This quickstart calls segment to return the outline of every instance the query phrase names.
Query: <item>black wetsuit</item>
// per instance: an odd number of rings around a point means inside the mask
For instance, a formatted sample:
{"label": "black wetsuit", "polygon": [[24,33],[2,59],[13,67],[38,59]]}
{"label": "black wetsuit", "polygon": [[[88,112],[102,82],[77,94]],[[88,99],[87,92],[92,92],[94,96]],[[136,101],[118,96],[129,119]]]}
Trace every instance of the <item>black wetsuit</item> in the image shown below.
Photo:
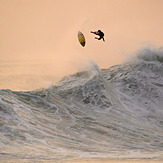
{"label": "black wetsuit", "polygon": [[101,40],[102,38],[104,42],[105,41],[104,38],[104,33],[100,30],[96,31],[98,32],[92,32],[92,31],[90,32],[101,37],[98,38],[96,36],[95,39]]}

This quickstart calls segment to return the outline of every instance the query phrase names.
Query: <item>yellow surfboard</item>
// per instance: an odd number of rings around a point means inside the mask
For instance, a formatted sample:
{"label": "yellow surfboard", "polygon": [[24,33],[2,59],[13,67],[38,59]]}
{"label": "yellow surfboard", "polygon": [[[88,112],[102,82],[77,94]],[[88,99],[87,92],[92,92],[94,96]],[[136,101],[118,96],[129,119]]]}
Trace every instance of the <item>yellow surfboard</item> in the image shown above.
{"label": "yellow surfboard", "polygon": [[78,34],[78,39],[81,45],[84,47],[86,43],[84,35],[79,31]]}

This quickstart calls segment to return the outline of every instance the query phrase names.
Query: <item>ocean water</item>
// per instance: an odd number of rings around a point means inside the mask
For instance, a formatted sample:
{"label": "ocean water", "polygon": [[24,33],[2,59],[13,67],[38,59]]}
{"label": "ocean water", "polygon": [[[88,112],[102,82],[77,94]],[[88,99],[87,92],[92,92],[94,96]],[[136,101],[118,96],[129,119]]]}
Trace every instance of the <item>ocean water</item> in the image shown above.
{"label": "ocean water", "polygon": [[63,78],[60,82],[45,89],[34,91],[14,91],[7,89],[0,89],[0,162],[79,162],[83,160],[83,162],[94,160],[94,161],[111,160],[141,160],[148,161],[153,160],[163,162],[163,52],[160,50],[151,50],[145,49],[139,53],[135,59],[127,63],[111,67],[107,69],[100,69],[96,64],[92,62],[92,67],[87,71],[79,72]]}

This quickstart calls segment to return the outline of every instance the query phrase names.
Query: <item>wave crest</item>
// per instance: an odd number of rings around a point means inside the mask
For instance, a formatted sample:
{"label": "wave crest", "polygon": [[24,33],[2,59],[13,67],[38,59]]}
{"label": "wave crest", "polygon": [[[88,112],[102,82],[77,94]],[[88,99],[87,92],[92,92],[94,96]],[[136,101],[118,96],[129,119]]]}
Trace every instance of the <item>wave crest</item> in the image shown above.
{"label": "wave crest", "polygon": [[138,59],[140,60],[152,62],[150,61],[157,61],[161,63],[163,63],[163,47],[159,48],[149,47],[148,48],[144,48],[138,51],[137,56]]}

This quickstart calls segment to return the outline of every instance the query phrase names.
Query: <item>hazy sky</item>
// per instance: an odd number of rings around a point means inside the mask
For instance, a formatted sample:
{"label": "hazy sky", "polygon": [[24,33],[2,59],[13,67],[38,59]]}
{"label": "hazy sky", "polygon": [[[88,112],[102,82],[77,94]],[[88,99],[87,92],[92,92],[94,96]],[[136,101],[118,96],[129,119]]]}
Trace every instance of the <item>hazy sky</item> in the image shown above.
{"label": "hazy sky", "polygon": [[[44,65],[52,65],[47,68],[45,67],[39,68],[41,74],[44,68],[49,74],[67,73],[80,70],[82,68],[91,60],[97,63],[102,68],[107,68],[113,65],[121,63],[130,55],[139,48],[151,44],[157,47],[162,46],[163,38],[163,0],[0,0],[0,64],[7,60],[18,63],[27,65],[32,63],[36,63]],[[105,33],[105,38],[106,42],[100,41],[94,39],[95,35],[91,34],[90,30],[97,30],[100,29]],[[78,43],[77,36],[78,31],[82,31],[86,38],[86,45],[84,48]],[[23,74],[23,69],[19,71]],[[32,71],[31,67],[28,68]]]}

